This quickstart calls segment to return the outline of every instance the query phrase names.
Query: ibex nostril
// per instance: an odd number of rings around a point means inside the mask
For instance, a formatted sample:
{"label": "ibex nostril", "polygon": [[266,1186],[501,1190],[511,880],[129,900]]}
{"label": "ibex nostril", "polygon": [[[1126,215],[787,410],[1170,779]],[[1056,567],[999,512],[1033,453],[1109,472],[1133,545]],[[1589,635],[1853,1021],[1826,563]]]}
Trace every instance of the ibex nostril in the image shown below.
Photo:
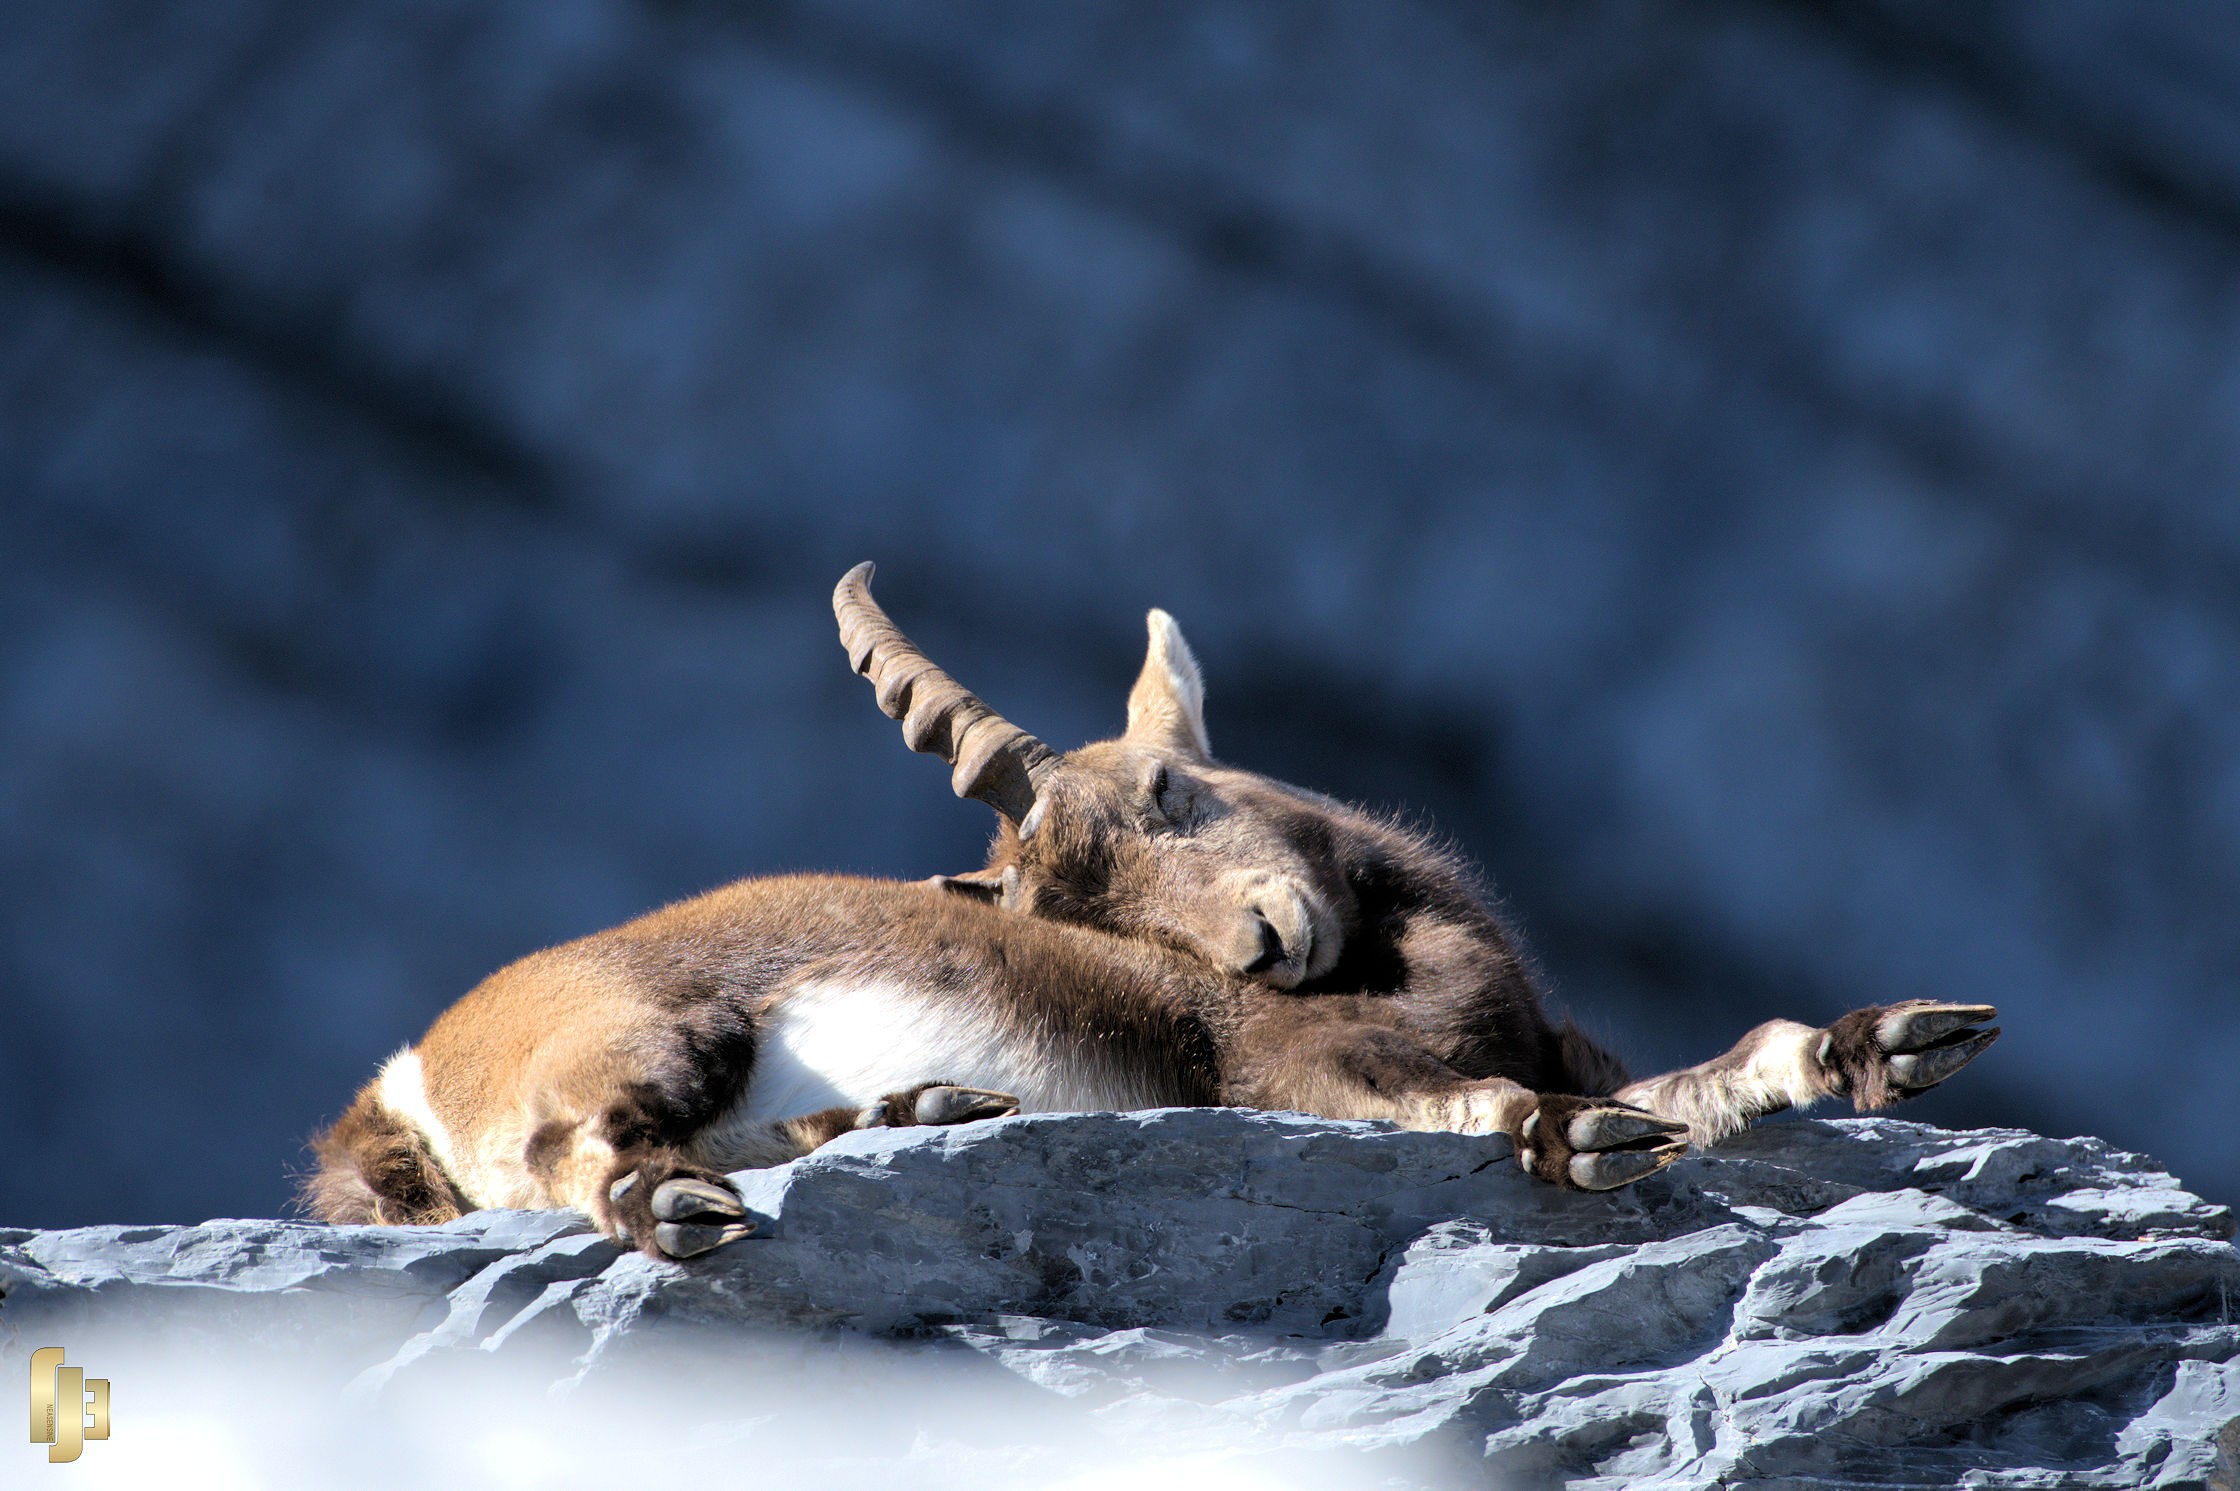
{"label": "ibex nostril", "polygon": [[1262,972],[1285,961],[1286,951],[1282,938],[1273,925],[1264,917],[1257,917],[1260,948],[1258,954],[1242,968],[1243,973],[1252,974]]}

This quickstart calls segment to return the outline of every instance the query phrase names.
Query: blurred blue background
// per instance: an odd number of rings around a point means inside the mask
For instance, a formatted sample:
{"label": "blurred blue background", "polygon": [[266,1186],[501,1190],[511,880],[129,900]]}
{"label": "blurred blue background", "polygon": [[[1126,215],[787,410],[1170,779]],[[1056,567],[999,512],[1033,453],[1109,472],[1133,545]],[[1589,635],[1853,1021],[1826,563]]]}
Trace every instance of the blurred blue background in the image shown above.
{"label": "blurred blue background", "polygon": [[1428,0],[898,4],[627,0],[14,0],[0,53],[0,1223],[47,1225],[276,1212],[303,1144],[386,1055],[495,965],[734,876],[816,866],[912,877],[976,865],[990,821],[903,746],[837,648],[826,596],[848,564],[878,559],[882,600],[951,671],[1060,747],[1115,731],[1152,603],[1181,617],[1209,673],[1215,749],[1240,764],[1430,817],[1493,874],[1564,1004],[1646,1071],[1710,1056],[1754,1023],[1915,996],[1999,1003],[2006,1040],[1914,1117],[2099,1133],[2240,1201],[2240,109],[2240,31],[2226,6],[2029,1],[1556,5]]}

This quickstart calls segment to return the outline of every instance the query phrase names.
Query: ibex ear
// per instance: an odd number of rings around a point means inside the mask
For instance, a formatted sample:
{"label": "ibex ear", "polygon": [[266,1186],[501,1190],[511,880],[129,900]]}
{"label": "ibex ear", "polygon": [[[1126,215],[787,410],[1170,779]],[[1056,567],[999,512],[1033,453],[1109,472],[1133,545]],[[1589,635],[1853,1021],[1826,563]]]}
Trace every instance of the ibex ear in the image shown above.
{"label": "ibex ear", "polygon": [[1013,909],[1018,908],[1020,876],[1016,865],[999,870],[987,869],[956,875],[938,875],[929,877],[921,883],[935,889],[985,903]]}
{"label": "ibex ear", "polygon": [[932,888],[993,904],[1002,901],[1004,890],[1002,873],[994,870],[982,870],[956,875],[938,875],[930,877],[922,883]]}
{"label": "ibex ear", "polygon": [[1210,759],[1210,750],[1203,714],[1204,687],[1197,661],[1172,616],[1155,608],[1148,613],[1149,644],[1144,666],[1128,698],[1126,740]]}

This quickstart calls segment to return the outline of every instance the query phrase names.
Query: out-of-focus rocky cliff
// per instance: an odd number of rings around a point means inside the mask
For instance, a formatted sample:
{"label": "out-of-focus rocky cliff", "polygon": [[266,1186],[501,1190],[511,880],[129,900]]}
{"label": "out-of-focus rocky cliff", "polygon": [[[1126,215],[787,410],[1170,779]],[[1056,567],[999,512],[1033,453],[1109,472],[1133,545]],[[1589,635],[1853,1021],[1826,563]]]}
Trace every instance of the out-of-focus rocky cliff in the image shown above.
{"label": "out-of-focus rocky cliff", "polygon": [[26,1226],[277,1211],[303,1137],[446,1002],[507,959],[741,873],[813,866],[916,876],[976,863],[986,819],[897,746],[833,644],[824,594],[849,563],[880,559],[882,599],[962,679],[1060,745],[1115,729],[1148,604],[1177,612],[1207,665],[1216,749],[1246,766],[1427,813],[1489,866],[1567,1003],[1645,1070],[1707,1057],[1754,1023],[1915,996],[2001,1004],[2005,1041],[1922,1114],[2110,1136],[2223,1200],[2240,1197],[2231,1094],[2240,1027],[2240,35],[2216,8],[2087,3],[1405,3],[976,4],[16,0],[0,33],[0,1128],[0,1220]]}
{"label": "out-of-focus rocky cliff", "polygon": [[2240,1442],[2240,1264],[2230,1218],[2137,1155],[2010,1130],[1951,1132],[1885,1119],[1766,1126],[1619,1193],[1561,1193],[1526,1178],[1506,1142],[1233,1110],[1172,1110],[859,1133],[789,1166],[736,1176],[761,1232],[686,1266],[619,1253],[572,1213],[476,1213],[443,1228],[342,1228],[255,1220],[0,1234],[0,1365],[52,1344],[111,1387],[113,1434],[81,1456],[85,1473],[143,1486],[182,1464],[238,1491],[293,1485],[605,1487],[624,1482],[963,1487],[1603,1487],[2200,1488]]}

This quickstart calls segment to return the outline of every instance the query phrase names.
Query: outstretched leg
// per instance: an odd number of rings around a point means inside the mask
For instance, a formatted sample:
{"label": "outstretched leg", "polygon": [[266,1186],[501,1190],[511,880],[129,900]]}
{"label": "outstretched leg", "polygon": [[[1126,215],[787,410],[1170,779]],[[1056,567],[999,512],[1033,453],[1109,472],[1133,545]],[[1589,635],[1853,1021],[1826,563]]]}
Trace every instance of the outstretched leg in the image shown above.
{"label": "outstretched leg", "polygon": [[1327,1117],[1381,1119],[1419,1130],[1509,1135],[1521,1166],[1537,1178],[1570,1190],[1607,1190],[1636,1181],[1684,1155],[1684,1125],[1613,1099],[1538,1092],[1506,1077],[1471,1079],[1454,1069],[1404,1031],[1372,1024],[1335,1021],[1304,1031],[1292,1029],[1258,1061],[1249,1048],[1224,1099],[1252,1106],[1308,1112]]}
{"label": "outstretched leg", "polygon": [[1804,1108],[1828,1096],[1850,1096],[1857,1111],[1873,1111],[1932,1088],[1959,1071],[1998,1038],[1999,1028],[1976,1029],[1998,1013],[1988,1005],[1954,1005],[1917,1000],[1859,1010],[1822,1029],[1778,1019],[1753,1029],[1728,1053],[1699,1065],[1626,1085],[1616,1091],[1617,1100],[1685,1124],[1696,1144],[1710,1144],[1767,1115],[1791,1107]]}
{"label": "outstretched leg", "polygon": [[607,1192],[611,1212],[600,1220],[624,1241],[636,1241],[651,1255],[670,1258],[693,1257],[749,1235],[754,1228],[723,1174],[724,1170],[774,1164],[804,1155],[843,1133],[870,1127],[951,1124],[1016,1113],[1020,1102],[1012,1095],[928,1082],[890,1095],[865,1108],[839,1107],[763,1125],[753,1135],[705,1133],[675,1150],[653,1143],[618,1150]]}
{"label": "outstretched leg", "polygon": [[930,1125],[944,1126],[1017,1114],[1021,1100],[1009,1094],[942,1083],[927,1083],[889,1094],[865,1108],[835,1107],[785,1122],[784,1126],[806,1153],[845,1133],[862,1129]]}

